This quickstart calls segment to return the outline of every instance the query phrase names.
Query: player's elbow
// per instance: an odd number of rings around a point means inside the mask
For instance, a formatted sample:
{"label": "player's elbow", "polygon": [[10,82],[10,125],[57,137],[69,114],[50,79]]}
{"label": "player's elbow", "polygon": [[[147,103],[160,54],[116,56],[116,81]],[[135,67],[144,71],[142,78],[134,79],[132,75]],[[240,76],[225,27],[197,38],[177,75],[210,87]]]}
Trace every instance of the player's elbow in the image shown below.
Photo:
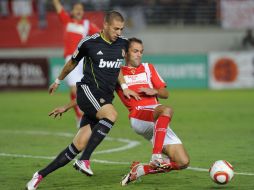
{"label": "player's elbow", "polygon": [[164,99],[168,99],[169,95],[168,91],[165,89],[163,90],[159,93],[159,98]]}

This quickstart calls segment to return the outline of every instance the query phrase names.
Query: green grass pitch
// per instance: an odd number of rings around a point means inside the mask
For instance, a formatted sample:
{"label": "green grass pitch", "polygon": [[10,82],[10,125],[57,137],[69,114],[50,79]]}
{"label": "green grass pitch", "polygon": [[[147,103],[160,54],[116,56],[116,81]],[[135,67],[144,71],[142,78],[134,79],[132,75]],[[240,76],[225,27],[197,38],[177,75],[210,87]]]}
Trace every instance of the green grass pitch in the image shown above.
{"label": "green grass pitch", "polygon": [[[128,172],[131,161],[138,160],[142,162],[148,162],[151,154],[151,144],[133,132],[129,126],[127,114],[127,110],[121,104],[117,97],[114,103],[119,113],[119,118],[109,135],[110,139],[105,140],[98,148],[92,158],[92,168],[95,174],[92,178],[85,176],[73,169],[71,163],[45,178],[39,186],[40,190],[68,190],[87,189],[92,190],[103,189],[159,190],[163,189],[180,190],[211,190],[215,189],[254,190],[254,90],[231,90],[221,91],[199,90],[172,90],[169,100],[161,102],[173,106],[175,114],[171,124],[173,129],[183,142],[191,158],[190,167],[208,169],[214,161],[224,159],[230,162],[234,167],[237,173],[229,184],[221,186],[212,182],[207,171],[198,171],[190,169],[181,171],[175,171],[165,174],[151,175],[143,177],[141,181],[122,188],[119,183],[122,176]],[[25,185],[35,171],[47,165],[53,157],[69,144],[77,130],[73,111],[68,112],[60,119],[49,118],[47,114],[52,109],[69,101],[67,93],[57,93],[51,96],[44,92],[0,92],[0,190],[19,190],[24,189]],[[121,150],[111,153],[100,153],[101,151],[124,147],[131,141],[139,142],[140,144],[125,151]],[[125,142],[121,138],[129,141]]]}

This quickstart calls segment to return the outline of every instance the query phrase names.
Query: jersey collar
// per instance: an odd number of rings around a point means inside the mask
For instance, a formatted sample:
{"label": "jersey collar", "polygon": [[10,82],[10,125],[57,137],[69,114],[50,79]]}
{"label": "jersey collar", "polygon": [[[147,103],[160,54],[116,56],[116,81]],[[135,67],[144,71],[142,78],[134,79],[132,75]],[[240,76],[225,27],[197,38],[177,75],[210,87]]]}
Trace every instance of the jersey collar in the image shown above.
{"label": "jersey collar", "polygon": [[111,42],[105,38],[101,30],[100,34],[101,38],[107,43],[111,45],[113,43]]}

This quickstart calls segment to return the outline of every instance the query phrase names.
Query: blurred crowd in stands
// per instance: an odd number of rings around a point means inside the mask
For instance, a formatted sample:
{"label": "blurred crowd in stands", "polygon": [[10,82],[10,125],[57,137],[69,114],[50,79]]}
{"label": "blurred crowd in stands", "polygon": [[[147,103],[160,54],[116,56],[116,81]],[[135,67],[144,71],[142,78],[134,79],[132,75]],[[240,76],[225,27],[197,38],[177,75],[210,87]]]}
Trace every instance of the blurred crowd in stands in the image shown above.
{"label": "blurred crowd in stands", "polygon": [[[217,25],[219,21],[219,0],[64,0],[62,2],[65,7],[67,11],[71,9],[72,4],[78,1],[84,3],[86,11],[105,11],[113,9],[119,10],[123,12],[128,17],[136,17],[135,19],[140,20],[146,24],[159,24],[182,25]],[[40,22],[39,26],[43,28],[47,26],[46,17],[47,12],[54,10],[51,0],[0,0],[0,13],[2,18],[10,16],[28,16],[32,14],[37,14]]]}

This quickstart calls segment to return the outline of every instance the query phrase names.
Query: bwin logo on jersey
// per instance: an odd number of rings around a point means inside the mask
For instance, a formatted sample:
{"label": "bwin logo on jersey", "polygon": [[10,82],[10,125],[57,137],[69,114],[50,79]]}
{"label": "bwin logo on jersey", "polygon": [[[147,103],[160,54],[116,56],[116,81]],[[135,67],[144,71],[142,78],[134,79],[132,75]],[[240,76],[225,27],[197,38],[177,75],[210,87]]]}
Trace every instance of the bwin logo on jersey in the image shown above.
{"label": "bwin logo on jersey", "polygon": [[121,65],[123,61],[122,59],[117,59],[117,61],[105,61],[102,59],[100,59],[99,67],[102,68],[120,68]]}

